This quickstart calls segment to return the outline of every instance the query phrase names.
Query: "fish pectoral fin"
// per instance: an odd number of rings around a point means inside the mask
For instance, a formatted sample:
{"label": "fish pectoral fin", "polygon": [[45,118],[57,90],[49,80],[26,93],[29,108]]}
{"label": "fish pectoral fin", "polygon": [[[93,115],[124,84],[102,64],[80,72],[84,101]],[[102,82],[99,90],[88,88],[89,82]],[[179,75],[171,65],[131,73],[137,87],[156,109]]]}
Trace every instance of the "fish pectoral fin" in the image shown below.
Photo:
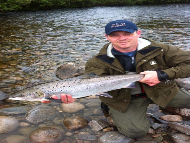
{"label": "fish pectoral fin", "polygon": [[114,97],[107,93],[98,93],[100,94],[96,94],[96,96],[100,96],[112,98]]}
{"label": "fish pectoral fin", "polygon": [[49,97],[45,99],[52,102],[60,103],[63,103],[61,99],[57,99]]}

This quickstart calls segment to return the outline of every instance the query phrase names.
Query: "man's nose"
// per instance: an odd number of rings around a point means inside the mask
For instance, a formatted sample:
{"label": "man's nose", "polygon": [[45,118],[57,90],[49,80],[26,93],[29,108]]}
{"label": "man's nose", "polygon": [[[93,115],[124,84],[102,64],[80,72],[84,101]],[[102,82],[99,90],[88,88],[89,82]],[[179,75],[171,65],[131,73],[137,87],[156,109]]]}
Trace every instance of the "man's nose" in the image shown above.
{"label": "man's nose", "polygon": [[119,39],[122,40],[128,39],[127,38],[127,36],[123,35],[120,35]]}

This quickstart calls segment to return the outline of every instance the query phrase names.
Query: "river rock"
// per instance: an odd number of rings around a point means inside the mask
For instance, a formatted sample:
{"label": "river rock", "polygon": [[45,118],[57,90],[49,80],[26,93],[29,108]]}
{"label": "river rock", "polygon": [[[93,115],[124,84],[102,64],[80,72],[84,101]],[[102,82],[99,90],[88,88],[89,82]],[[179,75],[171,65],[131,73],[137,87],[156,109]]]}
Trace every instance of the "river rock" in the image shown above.
{"label": "river rock", "polygon": [[189,125],[185,123],[169,122],[168,125],[170,127],[176,130],[186,134],[186,135],[190,135],[190,125]]}
{"label": "river rock", "polygon": [[75,117],[70,117],[66,118],[63,122],[64,126],[69,130],[71,130],[83,128],[87,126],[88,126],[88,121],[85,119],[81,117],[77,116]]}
{"label": "river rock", "polygon": [[0,116],[0,133],[8,133],[15,130],[19,125],[19,124],[18,120],[12,117],[2,116]]}
{"label": "river rock", "polygon": [[102,143],[133,143],[134,141],[134,139],[130,138],[127,137],[123,135],[116,131],[111,131],[113,132],[108,132],[99,138],[99,142]]}
{"label": "river rock", "polygon": [[36,124],[46,121],[54,119],[58,114],[58,111],[57,111],[52,107],[45,104],[41,105],[35,107],[31,110],[29,111],[27,117],[26,115],[26,120],[31,123]]}
{"label": "river rock", "polygon": [[14,107],[4,108],[0,110],[0,114],[3,115],[13,115],[26,114],[28,109],[30,108],[22,106],[21,106],[19,107]]}
{"label": "river rock", "polygon": [[190,109],[184,108],[179,108],[171,107],[167,107],[163,109],[174,114],[177,114],[183,117],[185,117],[190,118]]}
{"label": "river rock", "polygon": [[20,122],[19,126],[20,125],[22,127],[26,127],[30,126],[30,124],[25,122]]}
{"label": "river rock", "polygon": [[30,134],[29,138],[32,143],[57,143],[62,139],[64,134],[63,131],[56,128],[50,127],[42,127],[44,128],[40,128],[34,131]]}
{"label": "river rock", "polygon": [[76,102],[72,102],[74,103],[64,104],[61,105],[63,111],[69,113],[74,113],[84,109],[86,107],[84,105]]}
{"label": "river rock", "polygon": [[93,114],[95,115],[99,115],[103,114],[103,111],[100,109],[94,109]]}
{"label": "river rock", "polygon": [[98,102],[94,102],[92,103],[87,103],[86,106],[90,108],[93,107],[100,107],[100,104],[102,103]]}
{"label": "river rock", "polygon": [[177,121],[183,121],[182,117],[178,115],[163,115],[165,116],[160,116],[159,118],[166,121],[176,122]]}
{"label": "river rock", "polygon": [[3,140],[7,143],[22,143],[28,138],[26,136],[16,135],[11,135],[9,136]]}
{"label": "river rock", "polygon": [[88,125],[92,128],[93,131],[100,131],[107,127],[108,127],[112,126],[107,122],[103,120],[93,120],[91,121],[90,121]]}
{"label": "river rock", "polygon": [[95,135],[85,134],[81,134],[77,136],[79,137],[78,138],[81,140],[92,141],[97,140],[97,137]]}
{"label": "river rock", "polygon": [[69,63],[65,65],[63,65],[57,68],[56,72],[56,76],[60,79],[64,79],[73,77],[81,75],[84,71],[84,69],[80,68],[76,68],[74,64],[75,63]]}
{"label": "river rock", "polygon": [[178,133],[173,133],[175,134],[171,134],[170,136],[173,142],[174,143],[190,143],[190,136],[184,135],[186,134]]}
{"label": "river rock", "polygon": [[4,92],[0,91],[0,101],[4,100],[8,98],[8,94],[7,96]]}

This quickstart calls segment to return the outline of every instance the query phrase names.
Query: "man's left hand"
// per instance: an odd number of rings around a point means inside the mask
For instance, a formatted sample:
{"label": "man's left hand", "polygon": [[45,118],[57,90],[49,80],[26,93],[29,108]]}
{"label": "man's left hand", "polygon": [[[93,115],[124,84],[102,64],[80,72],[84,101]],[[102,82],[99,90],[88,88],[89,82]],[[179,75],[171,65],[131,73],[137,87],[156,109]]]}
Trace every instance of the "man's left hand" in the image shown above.
{"label": "man's left hand", "polygon": [[148,84],[149,86],[153,86],[161,82],[159,80],[157,74],[157,72],[155,71],[143,71],[145,72],[141,72],[140,74],[144,74],[146,76],[144,78],[140,80],[140,82]]}

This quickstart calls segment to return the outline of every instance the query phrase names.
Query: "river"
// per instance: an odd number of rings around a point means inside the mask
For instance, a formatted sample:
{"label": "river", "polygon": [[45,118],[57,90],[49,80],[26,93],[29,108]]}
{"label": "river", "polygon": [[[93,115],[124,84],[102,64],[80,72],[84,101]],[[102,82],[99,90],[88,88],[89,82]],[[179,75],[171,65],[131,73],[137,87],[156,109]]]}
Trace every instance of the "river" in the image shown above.
{"label": "river", "polygon": [[[85,62],[93,55],[97,53],[100,49],[107,41],[104,35],[104,27],[109,21],[123,19],[129,20],[137,24],[142,33],[141,37],[152,39],[156,41],[178,46],[185,50],[190,50],[190,4],[172,4],[168,5],[136,6],[103,7],[99,7],[76,9],[62,9],[45,11],[25,12],[18,12],[0,13],[0,24],[1,22],[0,31],[0,72],[1,78],[0,87],[0,91],[10,94],[30,86],[54,80],[56,80],[55,71],[60,66],[69,63],[73,63],[78,67],[84,67]],[[0,103],[2,108],[11,104],[9,103]],[[3,138],[7,138],[10,134],[3,134]],[[17,130],[10,133],[12,134],[16,134]]]}

